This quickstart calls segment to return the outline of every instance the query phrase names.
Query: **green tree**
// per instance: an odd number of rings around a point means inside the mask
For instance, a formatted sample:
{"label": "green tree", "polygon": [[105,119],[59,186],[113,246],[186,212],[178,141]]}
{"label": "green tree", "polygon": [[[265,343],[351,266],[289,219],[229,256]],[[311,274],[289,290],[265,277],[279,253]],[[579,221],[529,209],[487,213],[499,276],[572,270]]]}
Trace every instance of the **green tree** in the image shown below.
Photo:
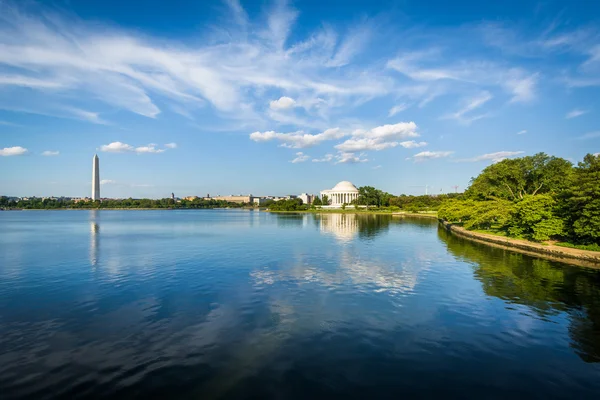
{"label": "green tree", "polygon": [[323,195],[321,201],[323,206],[324,205],[328,205],[330,204],[329,199],[327,195]]}
{"label": "green tree", "polygon": [[539,153],[532,156],[505,160],[491,165],[484,169],[480,175],[471,180],[471,184],[466,193],[468,196],[482,200],[498,198],[516,201],[522,199],[527,195],[532,195],[548,193],[559,193],[568,188],[572,180],[573,172],[572,164],[568,161],[554,156],[549,156],[544,153]]}
{"label": "green tree", "polygon": [[322,202],[320,198],[319,197],[315,197],[312,203],[315,206],[321,206],[322,204]]}
{"label": "green tree", "polygon": [[370,186],[363,186],[358,188],[359,192],[357,200],[356,199],[357,204],[369,206],[373,205],[374,206],[381,206],[381,196],[382,192]]}
{"label": "green tree", "polygon": [[576,240],[586,243],[595,243],[600,244],[600,155],[595,155],[587,154],[575,169],[575,176],[571,188],[563,198],[564,204],[565,215],[567,222],[567,230]]}
{"label": "green tree", "polygon": [[516,203],[511,210],[511,216],[507,222],[508,232],[511,236],[524,237],[531,240],[538,241],[544,241],[564,234],[564,221],[557,216],[557,204],[555,200],[552,196],[545,194],[536,196],[526,195],[523,200]]}

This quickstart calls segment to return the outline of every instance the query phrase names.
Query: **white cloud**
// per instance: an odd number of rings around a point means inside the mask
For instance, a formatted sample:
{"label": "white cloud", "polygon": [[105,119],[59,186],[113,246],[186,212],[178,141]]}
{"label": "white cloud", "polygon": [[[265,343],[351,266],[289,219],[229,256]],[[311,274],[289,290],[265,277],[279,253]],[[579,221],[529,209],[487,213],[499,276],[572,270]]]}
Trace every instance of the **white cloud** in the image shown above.
{"label": "white cloud", "polygon": [[388,117],[391,117],[407,109],[408,107],[408,105],[404,103],[400,104],[399,104],[393,107],[389,110]]}
{"label": "white cloud", "polygon": [[371,168],[374,170],[381,169],[382,167],[382,165],[378,165]]}
{"label": "white cloud", "polygon": [[157,149],[154,144],[150,144],[146,146],[135,147],[134,151],[139,154],[144,153],[161,153],[165,152],[165,149]]}
{"label": "white cloud", "polygon": [[335,155],[327,153],[323,158],[319,159],[312,159],[312,162],[330,162],[333,160],[334,156]]}
{"label": "white cloud", "polygon": [[302,152],[297,152],[296,154],[296,158],[295,158],[289,162],[294,163],[299,163],[308,161],[311,157],[310,156],[305,154]]}
{"label": "white cloud", "polygon": [[578,117],[587,113],[588,112],[587,110],[575,109],[566,114],[566,118],[569,119]]}
{"label": "white cloud", "polygon": [[175,143],[168,143],[164,145],[166,148],[173,149],[177,148],[177,144]]}
{"label": "white cloud", "polygon": [[399,145],[405,147],[412,145],[413,142],[398,142],[397,140],[413,137],[418,137],[419,135],[416,131],[417,127],[414,122],[400,122],[402,123],[384,125],[376,127],[370,130],[366,130],[358,129],[351,133],[353,137],[335,146],[336,149],[345,152],[367,151],[368,150],[378,151],[395,147]]}
{"label": "white cloud", "polygon": [[26,154],[28,151],[27,149],[20,146],[15,146],[13,147],[9,147],[0,149],[0,156],[17,156]]}
{"label": "white cloud", "polygon": [[368,161],[368,159],[364,158],[366,156],[362,153],[358,155],[352,152],[339,152],[335,157],[336,161],[335,164],[348,163],[363,163]]}
{"label": "white cloud", "polygon": [[289,133],[279,133],[274,131],[260,132],[254,132],[250,134],[250,139],[257,142],[263,142],[275,140],[282,142],[284,147],[295,148],[304,148],[313,146],[329,140],[338,139],[347,135],[338,128],[330,128],[318,134],[307,134],[301,131]]}
{"label": "white cloud", "polygon": [[413,140],[409,141],[406,141],[398,143],[403,147],[406,148],[415,148],[427,146],[427,142],[417,142]]}
{"label": "white cloud", "polygon": [[362,151],[369,150],[378,151],[398,146],[400,144],[397,142],[386,142],[379,139],[363,138],[359,138],[355,139],[349,139],[342,143],[335,146],[335,148],[341,151],[347,152]]}
{"label": "white cloud", "polygon": [[522,130],[518,132],[517,131],[517,135],[521,135],[527,133],[527,130]]}
{"label": "white cloud", "polygon": [[600,153],[594,153],[593,155],[597,157],[598,156],[600,156]]}
{"label": "white cloud", "polygon": [[[113,142],[107,145],[102,145],[99,150],[103,152],[122,153],[126,153],[130,152],[139,154],[148,153],[162,153],[166,151],[165,149],[160,149],[156,147],[157,145],[153,143],[143,146],[135,147],[125,143],[119,142]],[[172,146],[168,148],[173,148]]]}
{"label": "white cloud", "polygon": [[270,108],[274,110],[283,110],[292,108],[296,106],[296,101],[293,99],[289,97],[284,96],[277,99],[279,100],[274,100],[270,102]]}
{"label": "white cloud", "polygon": [[420,162],[432,159],[444,158],[449,156],[453,154],[455,152],[451,151],[425,151],[414,155],[412,158],[416,162]]}
{"label": "white cloud", "polygon": [[470,162],[487,161],[491,161],[494,163],[501,161],[509,157],[519,155],[525,153],[522,151],[501,151],[497,152],[485,154],[468,159],[458,160],[459,161]]}
{"label": "white cloud", "polygon": [[104,179],[100,181],[100,184],[103,185],[115,184],[117,182],[114,180]]}
{"label": "white cloud", "polygon": [[487,114],[471,115],[466,115],[479,108],[494,97],[487,91],[483,91],[475,96],[466,99],[465,104],[461,109],[454,113],[443,116],[442,119],[454,119],[464,124],[469,124],[474,121],[483,118],[487,116]]}
{"label": "white cloud", "polygon": [[129,152],[134,151],[134,147],[130,145],[120,142],[116,141],[118,142],[113,142],[107,145],[103,145],[100,147],[100,151],[105,152],[115,152],[113,153]]}
{"label": "white cloud", "polygon": [[42,155],[45,156],[57,156],[59,155],[59,151],[54,151],[49,150],[42,152]]}

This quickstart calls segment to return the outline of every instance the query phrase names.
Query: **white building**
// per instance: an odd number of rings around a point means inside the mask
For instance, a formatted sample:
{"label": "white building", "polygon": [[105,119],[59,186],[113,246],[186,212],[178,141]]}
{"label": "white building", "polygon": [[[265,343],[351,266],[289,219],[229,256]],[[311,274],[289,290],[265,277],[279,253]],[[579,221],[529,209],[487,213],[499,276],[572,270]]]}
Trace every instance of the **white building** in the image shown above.
{"label": "white building", "polygon": [[298,196],[298,198],[300,198],[302,200],[303,204],[309,205],[312,204],[313,201],[315,197],[316,196],[305,193],[303,193]]}
{"label": "white building", "polygon": [[348,181],[340,181],[334,188],[329,190],[325,190],[321,191],[321,200],[325,194],[329,200],[330,205],[337,208],[342,206],[342,204],[350,204],[352,201],[357,199],[359,195],[359,192],[355,185]]}

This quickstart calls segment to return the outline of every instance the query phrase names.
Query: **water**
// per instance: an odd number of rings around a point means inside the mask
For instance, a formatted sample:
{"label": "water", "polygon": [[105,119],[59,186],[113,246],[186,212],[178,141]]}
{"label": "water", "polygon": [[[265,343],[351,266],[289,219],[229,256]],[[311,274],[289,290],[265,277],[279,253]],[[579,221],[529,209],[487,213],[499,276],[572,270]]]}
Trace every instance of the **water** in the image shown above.
{"label": "water", "polygon": [[600,392],[600,271],[568,266],[464,241],[447,233],[432,220],[380,216],[271,214],[251,211],[208,210],[202,211],[60,211],[0,212],[0,397],[37,399],[89,397],[164,398],[394,398],[404,397],[501,398],[512,396],[543,398],[591,398]]}

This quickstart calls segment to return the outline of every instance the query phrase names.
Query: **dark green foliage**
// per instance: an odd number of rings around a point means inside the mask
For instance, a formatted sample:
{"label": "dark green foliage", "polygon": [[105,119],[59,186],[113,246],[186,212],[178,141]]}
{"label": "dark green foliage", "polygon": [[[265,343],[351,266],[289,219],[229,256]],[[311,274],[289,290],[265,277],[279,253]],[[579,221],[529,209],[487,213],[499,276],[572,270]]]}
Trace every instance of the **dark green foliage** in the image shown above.
{"label": "dark green foliage", "polygon": [[293,198],[295,199],[280,200],[269,204],[268,207],[269,210],[278,211],[292,211],[307,210],[309,206],[303,205],[303,201],[299,198]]}
{"label": "dark green foliage", "polygon": [[575,169],[575,176],[574,181],[570,189],[563,198],[567,229],[571,236],[583,243],[595,243],[600,244],[600,155],[595,155],[588,154],[578,165]]}
{"label": "dark green foliage", "polygon": [[568,188],[572,180],[573,168],[570,162],[561,158],[549,156],[544,153],[539,153],[533,156],[511,159],[507,159],[491,165],[483,170],[481,174],[472,180],[469,188],[465,194],[469,197],[481,200],[498,198],[516,201],[522,199],[527,195],[532,195],[548,193],[557,194]]}
{"label": "dark green foliage", "polygon": [[[566,160],[539,153],[533,156],[502,161],[485,168],[479,176],[473,179],[471,185],[465,194],[466,200],[445,202],[439,210],[439,217],[452,222],[462,222],[466,229],[491,229],[504,232],[510,236],[539,241],[558,239],[581,245],[600,244],[600,156],[588,154],[575,168]],[[495,210],[493,204],[498,205]]]}
{"label": "dark green foliage", "polygon": [[508,231],[511,236],[522,237],[539,242],[548,240],[553,237],[561,237],[564,233],[564,223],[562,219],[557,216],[557,205],[555,199],[549,195],[545,194],[536,196],[528,195],[522,200],[514,204],[511,211],[511,216],[507,223]]}
{"label": "dark green foliage", "polygon": [[477,201],[471,199],[467,200],[453,200],[445,202],[438,210],[438,216],[445,220],[455,222],[461,222],[466,229],[489,229],[493,227],[504,227],[510,216],[512,203],[505,200]]}
{"label": "dark green foliage", "polygon": [[323,204],[320,198],[319,197],[315,197],[312,203],[312,205],[317,206],[321,206]]}

